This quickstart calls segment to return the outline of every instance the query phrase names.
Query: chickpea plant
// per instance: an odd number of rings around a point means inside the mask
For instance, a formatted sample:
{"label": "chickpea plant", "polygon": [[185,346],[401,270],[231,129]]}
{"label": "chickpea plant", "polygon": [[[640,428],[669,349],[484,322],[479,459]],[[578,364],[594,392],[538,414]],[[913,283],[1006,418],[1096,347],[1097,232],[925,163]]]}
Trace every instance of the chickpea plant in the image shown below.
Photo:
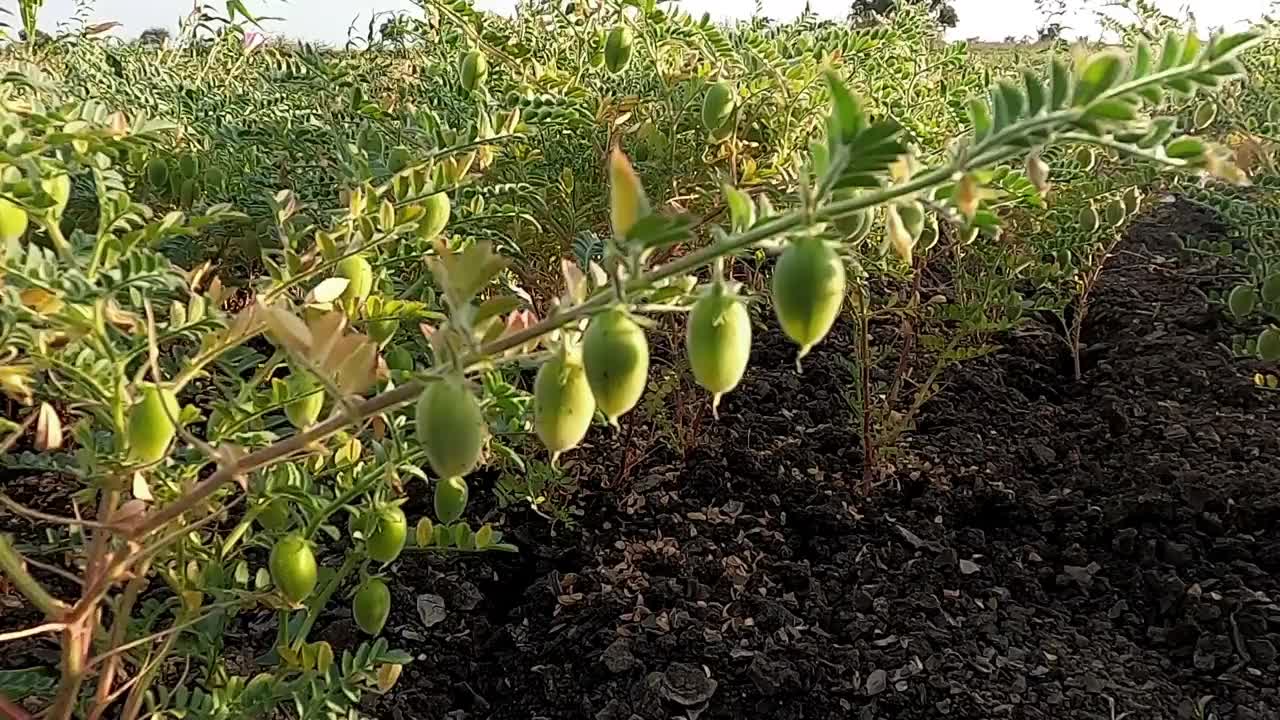
{"label": "chickpea plant", "polygon": [[[341,651],[309,636],[323,609],[342,592],[363,632],[379,635],[393,605],[385,570],[411,545],[437,552],[512,550],[496,529],[466,523],[470,474],[488,461],[494,400],[487,374],[516,363],[540,364],[532,398],[533,427],[552,457],[576,450],[597,410],[615,427],[625,422],[647,389],[650,315],[658,307],[688,311],[686,350],[695,379],[715,402],[738,386],[749,361],[752,338],[742,289],[728,279],[725,260],[765,249],[779,254],[769,300],[800,361],[826,337],[851,288],[866,282],[854,263],[863,250],[834,228],[862,213],[884,213],[887,252],[909,268],[926,232],[925,204],[964,237],[995,232],[999,221],[987,190],[994,168],[1060,142],[1096,144],[1170,166],[1222,170],[1210,147],[1197,139],[1147,135],[1141,109],[1167,91],[1187,92],[1239,73],[1237,55],[1257,40],[1252,34],[1224,35],[1202,45],[1196,34],[1170,34],[1159,53],[1142,43],[1133,60],[1108,50],[1074,68],[1055,59],[1047,81],[1029,74],[1022,85],[1003,83],[969,105],[971,129],[937,160],[916,164],[897,122],[872,117],[836,71],[825,73],[830,105],[824,141],[792,162],[793,185],[777,204],[725,189],[731,227],[712,229],[710,242],[694,244],[692,218],[653,210],[634,166],[616,146],[607,162],[610,234],[597,272],[564,265],[565,294],[538,320],[510,321],[523,302],[494,288],[509,262],[486,240],[459,242],[448,239],[435,196],[464,179],[476,141],[469,139],[405,167],[379,186],[366,181],[343,189],[343,208],[317,222],[294,193],[280,192],[271,203],[279,245],[263,257],[269,274],[251,289],[252,302],[234,315],[221,310],[225,288],[205,270],[183,271],[153,249],[162,239],[237,218],[229,207],[158,216],[132,200],[116,165],[133,147],[161,143],[167,128],[106,113],[89,102],[49,108],[9,95],[4,104],[3,241],[0,328],[8,353],[0,372],[7,395],[37,409],[13,425],[5,449],[34,431],[33,447],[44,454],[67,450],[54,467],[81,483],[77,517],[48,516],[5,498],[6,507],[67,531],[80,570],[76,585],[53,584],[33,561],[40,548],[0,537],[0,570],[43,619],[8,638],[55,632],[61,645],[60,679],[42,715],[46,720],[167,713],[196,717],[260,717],[285,708],[304,717],[343,716],[364,692],[388,692],[409,658],[380,637]],[[374,305],[378,249],[416,242],[430,266],[443,317],[428,326],[430,367],[388,358],[397,330]],[[261,674],[237,677],[209,652],[178,678],[164,672],[180,637],[216,638],[243,612],[264,607],[277,613],[277,636]],[[100,213],[94,229],[61,234],[62,175],[90,180]],[[620,74],[634,58],[630,29],[618,26],[604,40],[605,69]],[[436,518],[408,519],[400,504],[430,486]],[[459,82],[481,91],[488,80],[479,61],[462,59]],[[681,242],[690,249],[663,263],[654,258]]]}

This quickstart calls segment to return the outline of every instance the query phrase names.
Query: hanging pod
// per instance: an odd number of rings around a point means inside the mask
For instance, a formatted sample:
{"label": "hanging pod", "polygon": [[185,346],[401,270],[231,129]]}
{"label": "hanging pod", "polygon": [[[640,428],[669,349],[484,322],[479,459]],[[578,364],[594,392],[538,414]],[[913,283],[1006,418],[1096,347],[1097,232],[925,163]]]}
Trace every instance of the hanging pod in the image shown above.
{"label": "hanging pod", "polygon": [[637,404],[647,384],[650,355],[646,337],[643,330],[622,307],[606,309],[592,318],[584,335],[583,344],[583,360],[588,382],[597,405],[612,425],[617,426],[617,420]]}
{"label": "hanging pod", "polygon": [[533,391],[533,423],[536,434],[551,454],[553,465],[561,453],[577,446],[588,432],[597,405],[581,358],[574,357],[563,347],[538,369]]}
{"label": "hanging pod", "polygon": [[479,463],[488,431],[478,400],[460,376],[431,382],[420,397],[416,411],[416,434],[425,451],[429,464],[436,475],[442,478],[461,477],[471,472]]}
{"label": "hanging pod", "polygon": [[713,394],[712,405],[714,415],[718,418],[718,406],[722,395],[735,389],[744,375],[750,356],[752,334],[751,319],[743,299],[733,294],[721,283],[715,283],[695,303],[689,315],[686,331],[686,349],[692,372],[698,384]]}

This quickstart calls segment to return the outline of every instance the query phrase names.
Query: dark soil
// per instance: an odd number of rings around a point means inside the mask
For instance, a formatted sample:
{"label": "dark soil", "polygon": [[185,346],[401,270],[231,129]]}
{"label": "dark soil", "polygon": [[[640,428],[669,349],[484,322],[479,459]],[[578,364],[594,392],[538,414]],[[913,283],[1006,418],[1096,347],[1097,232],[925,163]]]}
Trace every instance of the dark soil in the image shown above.
{"label": "dark soil", "polygon": [[[894,718],[1168,720],[1179,718],[1261,719],[1280,718],[1280,395],[1253,388],[1251,369],[1224,349],[1234,329],[1208,302],[1167,236],[1217,233],[1212,220],[1181,204],[1159,206],[1135,228],[1105,274],[1088,321],[1089,361],[1083,381],[1071,380],[1061,344],[1046,325],[1003,338],[1001,351],[955,369],[905,441],[884,484],[870,499],[858,495],[862,458],[857,429],[841,391],[848,384],[849,328],[842,327],[794,373],[794,350],[770,322],[761,328],[747,380],[723,401],[720,421],[703,423],[683,460],[657,453],[625,473],[621,440],[601,430],[575,459],[581,480],[576,528],[559,527],[532,513],[507,512],[504,528],[521,553],[441,557],[407,553],[391,572],[395,602],[386,636],[416,656],[390,695],[365,701],[367,713],[387,718],[655,720],[669,718]],[[341,647],[359,640],[344,609],[334,607],[318,634]],[[446,620],[426,628],[414,607],[424,593],[443,599]],[[429,511],[420,499],[405,507],[411,518]]]}

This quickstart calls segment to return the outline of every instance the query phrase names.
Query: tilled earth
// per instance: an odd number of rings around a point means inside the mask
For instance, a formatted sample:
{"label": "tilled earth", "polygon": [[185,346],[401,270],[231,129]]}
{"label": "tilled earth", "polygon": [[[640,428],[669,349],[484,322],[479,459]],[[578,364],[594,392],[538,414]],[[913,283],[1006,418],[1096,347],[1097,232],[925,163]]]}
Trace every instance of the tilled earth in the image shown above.
{"label": "tilled earth", "polygon": [[[763,314],[748,378],[722,405],[720,421],[702,423],[685,458],[657,454],[626,466],[622,438],[601,429],[570,466],[582,484],[572,529],[522,511],[506,513],[506,531],[521,553],[443,557],[408,554],[392,569],[394,606],[386,635],[415,656],[391,694],[366,701],[366,711],[387,718],[655,720],[669,718],[973,718],[1143,720],[1191,719],[1260,720],[1280,717],[1280,395],[1252,387],[1252,369],[1225,350],[1234,327],[1205,300],[1192,269],[1180,261],[1167,233],[1213,234],[1214,223],[1181,206],[1159,206],[1136,226],[1104,277],[1090,317],[1085,378],[1072,381],[1060,340],[1032,324],[990,355],[950,372],[873,497],[862,497],[859,433],[841,389],[848,387],[849,328],[843,326],[794,373],[794,349]],[[347,611],[334,603],[317,634],[341,647],[359,640]],[[426,497],[405,507],[411,518],[429,511]],[[472,494],[484,505],[487,484],[476,482]]]}

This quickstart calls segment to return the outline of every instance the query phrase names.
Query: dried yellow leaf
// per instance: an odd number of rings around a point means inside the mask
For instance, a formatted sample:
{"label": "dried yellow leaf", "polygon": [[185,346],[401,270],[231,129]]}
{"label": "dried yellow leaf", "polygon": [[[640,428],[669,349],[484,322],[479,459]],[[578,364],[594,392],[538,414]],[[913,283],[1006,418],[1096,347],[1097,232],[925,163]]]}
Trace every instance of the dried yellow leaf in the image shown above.
{"label": "dried yellow leaf", "polygon": [[259,313],[264,321],[272,340],[292,355],[310,358],[314,342],[312,332],[302,320],[288,310],[278,305],[274,305],[260,308]]}
{"label": "dried yellow leaf", "polygon": [[380,691],[385,693],[392,689],[396,683],[402,672],[402,665],[389,663],[379,667],[377,671],[377,685]]}

